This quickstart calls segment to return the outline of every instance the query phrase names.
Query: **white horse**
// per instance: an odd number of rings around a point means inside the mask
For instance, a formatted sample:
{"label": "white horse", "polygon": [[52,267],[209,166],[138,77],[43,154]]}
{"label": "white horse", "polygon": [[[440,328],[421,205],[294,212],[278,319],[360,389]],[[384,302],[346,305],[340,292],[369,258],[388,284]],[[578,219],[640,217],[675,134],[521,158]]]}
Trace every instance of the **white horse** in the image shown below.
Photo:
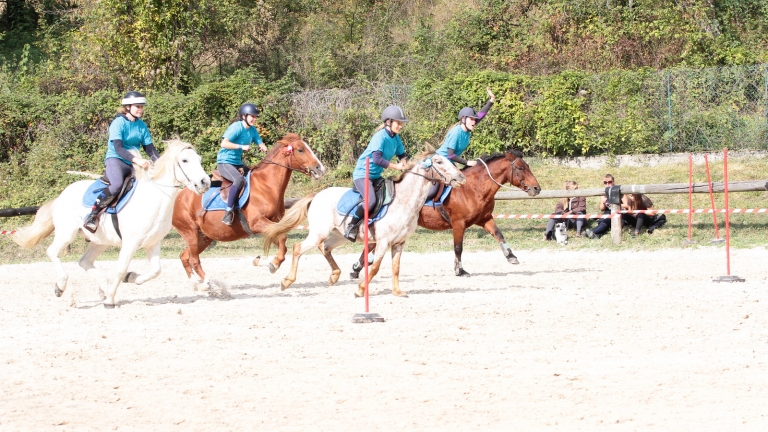
{"label": "white horse", "polygon": [[[408,297],[399,287],[399,277],[400,259],[405,242],[417,227],[417,218],[429,192],[431,181],[439,181],[457,188],[466,182],[465,177],[453,164],[441,155],[430,153],[422,153],[420,160],[411,163],[396,184],[395,200],[390,204],[386,217],[372,224],[373,229],[369,231],[370,241],[375,240],[374,261],[370,270],[368,282],[376,275],[387,250],[391,247],[392,259],[392,294],[400,296]],[[337,203],[350,188],[332,187],[299,200],[281,220],[263,230],[265,254],[269,251],[270,245],[307,217],[309,225],[309,234],[303,242],[294,244],[292,262],[290,273],[281,281],[281,289],[286,290],[296,279],[299,258],[311,248],[318,247],[332,268],[329,285],[333,285],[338,281],[341,271],[331,254],[334,248],[348,241],[343,234],[349,219],[339,214],[336,210]],[[355,296],[364,296],[365,281],[361,281]],[[360,227],[360,234],[356,241],[363,241],[363,231],[364,227]]]}
{"label": "white horse", "polygon": [[[101,284],[99,291],[105,307],[114,307],[117,287],[122,282],[141,284],[160,275],[160,242],[170,230],[174,203],[181,187],[185,186],[200,194],[210,188],[210,179],[201,165],[201,158],[190,144],[176,140],[166,141],[167,149],[147,172],[136,165],[137,179],[134,193],[130,200],[118,214],[119,229],[122,237],[117,233],[109,215],[102,213],[97,231],[93,234],[81,227],[91,209],[82,205],[83,194],[93,182],[89,180],[72,183],[57,198],[42,205],[37,213],[33,224],[18,230],[13,239],[23,248],[30,248],[55,231],[54,239],[46,253],[54,264],[57,274],[55,294],[60,297],[66,288],[68,276],[59,258],[64,249],[71,243],[80,231],[89,243],[86,251],[79,261],[79,265],[89,273],[93,274]],[[120,247],[119,258],[116,266],[109,279],[95,268],[93,261],[110,246]],[[150,273],[140,275],[133,272],[127,272],[130,261],[138,248],[144,248],[150,265]]]}

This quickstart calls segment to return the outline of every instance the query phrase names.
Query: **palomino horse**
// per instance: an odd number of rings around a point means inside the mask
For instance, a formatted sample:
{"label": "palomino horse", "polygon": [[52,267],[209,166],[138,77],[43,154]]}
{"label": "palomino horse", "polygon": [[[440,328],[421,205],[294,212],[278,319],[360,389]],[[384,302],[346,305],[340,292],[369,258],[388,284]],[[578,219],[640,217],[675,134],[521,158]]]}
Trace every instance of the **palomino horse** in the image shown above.
{"label": "palomino horse", "polygon": [[[190,192],[182,191],[173,213],[173,226],[180,234],[188,247],[179,255],[188,277],[192,277],[193,270],[205,284],[209,282],[201,266],[199,255],[214,241],[228,242],[245,238],[252,234],[258,234],[268,225],[279,220],[285,212],[284,201],[284,194],[293,171],[298,171],[318,179],[324,175],[326,169],[309,146],[298,134],[288,133],[272,147],[263,161],[250,170],[250,196],[246,206],[241,210],[247,222],[250,233],[246,231],[237,216],[231,226],[221,223],[223,211],[203,211],[201,198]],[[285,259],[286,247],[286,237],[284,234],[278,241],[278,253],[270,265],[270,270],[273,274]]]}
{"label": "palomino horse", "polygon": [[[473,225],[480,226],[495,238],[509,263],[514,264],[519,263],[494,221],[492,214],[495,202],[494,197],[503,184],[508,183],[527,192],[529,196],[537,196],[541,190],[537,180],[524,160],[522,153],[516,150],[510,150],[503,153],[482,157],[477,165],[461,170],[467,179],[466,185],[457,190],[453,190],[443,205],[450,221],[445,219],[435,207],[424,206],[421,210],[417,225],[428,229],[439,231],[452,229],[454,242],[455,262],[455,275],[460,276],[470,276],[462,267],[461,257],[463,249],[463,240],[466,229]],[[349,275],[353,278],[359,277],[363,257],[362,256]]]}
{"label": "palomino horse", "polygon": [[[405,242],[417,227],[416,219],[429,191],[431,181],[438,181],[458,187],[465,183],[465,179],[459,170],[444,157],[431,153],[425,153],[415,162],[411,162],[395,186],[395,198],[389,206],[386,216],[373,224],[370,232],[377,242],[374,251],[375,259],[369,274],[369,283],[378,272],[385,253],[391,246],[392,260],[392,293],[399,296],[407,296],[399,287],[399,261]],[[302,199],[295,203],[280,222],[269,226],[263,230],[265,254],[267,253],[271,244],[284,236],[306,217],[309,224],[309,234],[304,241],[293,246],[293,258],[290,272],[281,283],[281,287],[284,291],[296,280],[299,257],[313,247],[318,247],[332,268],[329,285],[333,285],[338,281],[341,271],[331,254],[332,249],[348,241],[342,235],[349,220],[336,211],[337,203],[350,188],[333,187]],[[356,296],[364,295],[365,282],[361,281]],[[357,240],[363,242],[363,235],[359,235]]]}
{"label": "palomino horse", "polygon": [[[153,165],[147,174],[142,168],[136,168],[138,178],[133,195],[119,213],[119,233],[106,214],[102,214],[98,229],[94,234],[82,228],[83,222],[91,209],[82,205],[82,198],[93,181],[81,181],[71,184],[55,199],[41,206],[32,225],[18,230],[13,239],[23,248],[30,248],[55,231],[54,240],[47,250],[47,254],[54,264],[58,279],[55,285],[55,295],[61,296],[67,285],[68,276],[59,258],[60,254],[74,239],[79,231],[90,242],[86,251],[79,261],[79,265],[98,279],[102,285],[99,290],[106,308],[114,307],[117,288],[121,282],[141,284],[160,275],[160,243],[170,230],[172,210],[181,186],[186,186],[190,193],[202,194],[210,187],[210,179],[201,165],[201,158],[190,144],[177,140],[166,141],[167,150]],[[119,258],[109,280],[94,267],[94,260],[109,247],[120,247]],[[130,261],[138,248],[144,248],[150,265],[150,273],[140,275],[133,272],[127,272]]]}

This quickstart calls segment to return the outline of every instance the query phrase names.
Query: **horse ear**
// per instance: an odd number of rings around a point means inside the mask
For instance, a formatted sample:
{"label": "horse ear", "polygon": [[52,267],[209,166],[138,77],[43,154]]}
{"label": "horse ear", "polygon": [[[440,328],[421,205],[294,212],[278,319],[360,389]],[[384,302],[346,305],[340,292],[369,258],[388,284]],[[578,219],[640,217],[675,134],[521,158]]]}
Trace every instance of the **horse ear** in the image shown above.
{"label": "horse ear", "polygon": [[424,147],[425,151],[427,154],[431,154],[435,153],[436,150],[435,149],[430,143],[426,142],[425,141]]}

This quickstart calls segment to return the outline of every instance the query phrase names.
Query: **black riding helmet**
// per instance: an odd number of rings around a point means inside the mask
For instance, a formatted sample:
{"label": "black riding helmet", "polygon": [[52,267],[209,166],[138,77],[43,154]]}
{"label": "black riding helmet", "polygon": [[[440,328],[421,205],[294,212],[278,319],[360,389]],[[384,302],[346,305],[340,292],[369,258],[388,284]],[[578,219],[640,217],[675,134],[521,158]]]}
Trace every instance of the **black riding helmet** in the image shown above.
{"label": "black riding helmet", "polygon": [[398,106],[392,105],[384,109],[381,116],[381,120],[386,123],[387,120],[395,120],[401,122],[408,122],[408,120],[406,119],[402,109]]}
{"label": "black riding helmet", "polygon": [[243,119],[246,115],[250,115],[258,117],[259,115],[259,111],[257,107],[252,103],[243,103],[239,109],[239,114]]}
{"label": "black riding helmet", "polygon": [[472,118],[477,120],[478,118],[476,111],[471,107],[464,107],[459,111],[458,116],[457,115],[459,121],[466,117]]}
{"label": "black riding helmet", "polygon": [[145,95],[137,91],[130,91],[126,93],[121,102],[122,106],[133,105],[147,105],[147,103]]}

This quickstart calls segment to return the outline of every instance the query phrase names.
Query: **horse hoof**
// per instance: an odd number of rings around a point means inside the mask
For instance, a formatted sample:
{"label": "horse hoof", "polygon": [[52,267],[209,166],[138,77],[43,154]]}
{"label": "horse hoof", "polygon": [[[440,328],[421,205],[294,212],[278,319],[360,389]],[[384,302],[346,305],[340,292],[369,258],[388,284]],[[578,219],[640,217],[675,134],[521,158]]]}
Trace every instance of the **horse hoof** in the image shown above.
{"label": "horse hoof", "polygon": [[254,267],[255,266],[258,266],[261,257],[259,256],[258,256],[254,258],[252,263]]}
{"label": "horse hoof", "polygon": [[278,269],[275,265],[274,263],[270,263],[269,266],[269,271],[274,274],[277,270]]}
{"label": "horse hoof", "polygon": [[127,272],[122,281],[124,283],[130,283],[130,279],[131,275],[135,275],[135,273],[133,272]]}
{"label": "horse hoof", "polygon": [[403,298],[407,298],[409,297],[407,293],[403,292],[401,292],[397,293],[393,292],[394,295]]}
{"label": "horse hoof", "polygon": [[513,256],[512,257],[508,257],[507,259],[510,264],[519,264],[519,262],[517,258]]}
{"label": "horse hoof", "polygon": [[350,278],[353,279],[358,279],[359,277],[359,272],[350,272]]}
{"label": "horse hoof", "polygon": [[456,272],[456,276],[463,277],[470,277],[471,275],[471,274],[462,269],[458,269],[460,270]]}
{"label": "horse hoof", "polygon": [[57,287],[59,286],[55,286],[55,293],[56,297],[61,297],[63,293],[64,292]]}
{"label": "horse hoof", "polygon": [[284,281],[281,281],[281,291],[283,291],[287,289],[292,283],[293,282],[287,282],[286,280],[282,280]]}
{"label": "horse hoof", "polygon": [[104,308],[107,309],[113,309],[116,307],[114,306],[116,305],[112,304],[103,303]]}

